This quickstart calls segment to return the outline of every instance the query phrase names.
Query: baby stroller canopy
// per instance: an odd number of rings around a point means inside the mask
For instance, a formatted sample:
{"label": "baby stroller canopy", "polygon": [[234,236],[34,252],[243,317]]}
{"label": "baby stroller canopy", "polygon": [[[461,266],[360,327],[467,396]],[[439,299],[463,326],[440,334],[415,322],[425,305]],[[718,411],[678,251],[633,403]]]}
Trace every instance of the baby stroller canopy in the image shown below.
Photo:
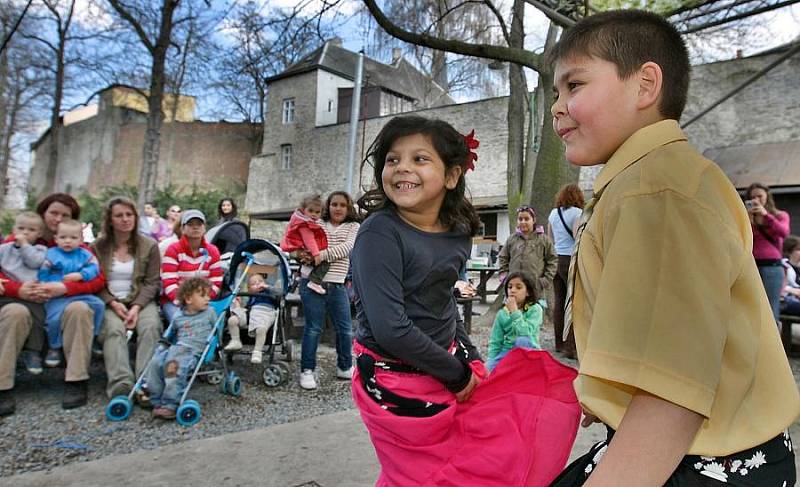
{"label": "baby stroller canopy", "polygon": [[219,250],[221,255],[232,252],[242,243],[250,239],[250,230],[248,225],[241,221],[237,220],[231,220],[229,221],[222,221],[207,231],[205,237],[208,242],[216,246]]}

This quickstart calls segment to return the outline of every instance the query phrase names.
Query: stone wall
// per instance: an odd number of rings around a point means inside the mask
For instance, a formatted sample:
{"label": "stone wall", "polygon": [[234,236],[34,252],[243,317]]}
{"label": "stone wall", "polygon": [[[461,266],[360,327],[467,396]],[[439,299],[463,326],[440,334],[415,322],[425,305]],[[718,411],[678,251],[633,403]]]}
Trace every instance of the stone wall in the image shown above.
{"label": "stone wall", "polygon": [[[313,118],[303,119],[314,115],[313,106],[300,106],[300,99],[296,98],[295,127],[280,124],[280,113],[269,114],[267,118],[272,136],[264,140],[264,152],[251,161],[246,208],[252,213],[285,211],[296,206],[304,195],[313,192],[324,194],[346,188],[348,144],[350,127],[348,123],[315,128]],[[477,152],[479,156],[475,171],[467,174],[467,185],[474,199],[479,200],[505,196],[506,178],[506,145],[507,141],[506,98],[495,98],[486,100],[412,112],[408,112],[431,118],[440,118],[449,122],[462,133],[467,133],[474,128],[481,145]],[[393,116],[368,119],[359,125],[356,150],[357,158],[354,179],[358,179],[360,162],[379,131]],[[270,96],[276,95],[275,102],[270,102],[273,112],[286,96],[284,89],[303,92],[313,78],[310,73],[292,79],[291,87],[278,82],[270,90]],[[281,170],[280,149],[281,144],[293,144],[293,164],[290,170]],[[372,179],[371,167],[365,166],[362,176],[363,187],[368,187]]]}
{"label": "stone wall", "polygon": [[[252,160],[248,188],[247,207],[250,212],[276,212],[288,210],[297,205],[302,196],[310,192],[325,193],[345,187],[347,148],[349,124],[314,128],[313,91],[316,87],[313,72],[281,81],[270,87],[271,111],[266,126],[275,136],[265,140],[263,153]],[[794,57],[687,128],[687,134],[701,153],[710,148],[800,139],[800,58]],[[506,191],[507,98],[497,98],[413,112],[423,116],[441,118],[450,122],[460,131],[467,132],[474,127],[481,144],[476,172],[468,174],[468,186],[476,203],[505,203]],[[685,121],[780,55],[770,54],[709,64],[694,67],[688,103],[684,117]],[[382,117],[369,120],[359,127],[357,152],[360,161],[378,131],[392,117]],[[292,126],[280,125],[280,100],[296,93],[307,93],[296,99],[296,123]],[[281,171],[279,156],[281,144],[292,144],[294,160],[291,170]],[[601,166],[582,168],[580,178],[581,186],[588,190]],[[365,174],[365,185],[372,174]]]}
{"label": "stone wall", "polygon": [[[97,116],[63,127],[58,164],[56,172],[56,191],[100,193],[107,186],[138,185],[146,125],[144,114],[123,108],[111,107],[99,112]],[[159,170],[157,180],[158,188],[173,184],[181,188],[196,185],[206,188],[246,183],[252,154],[258,152],[254,142],[254,127],[241,123],[174,122],[164,124],[162,131]],[[31,185],[32,194],[39,194],[46,186],[46,175],[49,162],[49,150],[50,138],[47,134],[34,149]]]}

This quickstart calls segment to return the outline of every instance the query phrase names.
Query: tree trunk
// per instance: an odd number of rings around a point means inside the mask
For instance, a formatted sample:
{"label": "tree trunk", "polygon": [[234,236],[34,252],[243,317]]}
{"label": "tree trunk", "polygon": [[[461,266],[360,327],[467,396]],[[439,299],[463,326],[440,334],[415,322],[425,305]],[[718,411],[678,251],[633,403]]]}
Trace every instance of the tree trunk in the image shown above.
{"label": "tree trunk", "polygon": [[[527,111],[526,96],[527,88],[522,66],[511,63],[509,67],[509,94],[507,115],[508,129],[507,154],[507,192],[510,230],[513,231],[516,225],[516,220],[512,216],[522,200],[522,176],[524,172],[525,152],[525,127]],[[524,29],[523,25],[525,0],[515,0],[512,10],[512,18],[510,36],[510,47],[522,47],[524,42]]]}
{"label": "tree trunk", "polygon": [[154,200],[160,152],[160,140],[164,117],[162,106],[165,82],[165,67],[167,51],[170,44],[173,21],[173,16],[178,0],[164,0],[158,40],[151,50],[152,62],[150,88],[148,99],[148,111],[147,126],[143,148],[142,167],[138,188],[138,202],[141,207],[145,202]]}
{"label": "tree trunk", "polygon": [[9,179],[8,175],[11,159],[11,144],[14,133],[16,131],[17,119],[21,106],[21,101],[23,92],[21,88],[13,90],[13,100],[6,107],[9,113],[1,115],[5,120],[5,132],[2,133],[2,148],[0,152],[0,202],[5,208],[8,191],[8,187]]}
{"label": "tree trunk", "polygon": [[65,71],[66,32],[62,32],[59,28],[59,40],[58,47],[56,51],[56,68],[55,85],[51,115],[50,131],[49,140],[50,138],[48,165],[46,175],[46,182],[44,190],[49,193],[56,191],[57,185],[57,177],[59,161],[59,146],[62,123],[60,112],[63,94]]}

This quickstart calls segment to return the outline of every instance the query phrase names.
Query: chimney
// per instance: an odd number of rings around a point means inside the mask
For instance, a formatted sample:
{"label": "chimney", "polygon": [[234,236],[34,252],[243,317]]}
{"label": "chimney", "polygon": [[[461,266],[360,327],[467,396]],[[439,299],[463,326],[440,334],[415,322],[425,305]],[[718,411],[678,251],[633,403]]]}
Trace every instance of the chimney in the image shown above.
{"label": "chimney", "polygon": [[403,58],[402,49],[400,48],[393,48],[392,51],[392,64],[396,64],[398,62]]}
{"label": "chimney", "polygon": [[341,38],[337,36],[338,37],[334,37],[327,41],[330,43],[330,44],[335,46],[340,47],[342,46],[342,40]]}
{"label": "chimney", "polygon": [[743,53],[742,49],[737,49],[736,52],[736,57],[737,59],[741,59],[743,57]]}

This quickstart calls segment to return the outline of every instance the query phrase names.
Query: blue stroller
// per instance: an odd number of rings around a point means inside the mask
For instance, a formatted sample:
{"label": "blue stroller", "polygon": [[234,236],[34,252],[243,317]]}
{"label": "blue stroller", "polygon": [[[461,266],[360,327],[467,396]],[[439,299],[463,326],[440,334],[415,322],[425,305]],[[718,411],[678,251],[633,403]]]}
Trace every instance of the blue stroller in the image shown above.
{"label": "blue stroller", "polygon": [[[276,310],[275,319],[268,333],[262,379],[267,386],[276,387],[287,382],[291,375],[288,363],[292,361],[293,350],[292,343],[286,339],[287,315],[288,311],[285,299],[291,283],[291,273],[288,261],[280,248],[268,241],[259,239],[250,239],[237,246],[230,260],[230,266],[226,278],[227,290],[242,298],[265,298]],[[243,275],[261,274],[270,286],[270,290],[257,294],[249,294]],[[248,322],[250,315],[250,307],[246,306]],[[278,348],[283,360],[278,360]],[[217,381],[218,377],[213,376],[208,378]],[[247,261],[249,257],[253,258],[252,262]],[[242,352],[225,352],[231,354]]]}
{"label": "blue stroller", "polygon": [[[238,397],[242,391],[241,379],[232,371],[228,370],[227,363],[220,347],[221,339],[227,313],[236,294],[231,293],[219,299],[210,303],[217,315],[214,328],[207,338],[205,348],[192,374],[180,399],[176,415],[177,422],[183,426],[190,426],[196,424],[201,418],[201,407],[197,401],[187,399],[188,392],[197,377],[202,375],[215,376],[221,374],[219,370],[200,371],[203,366],[212,362],[217,354],[222,367],[220,385],[220,391]],[[145,377],[155,361],[151,358],[129,394],[117,396],[111,399],[105,410],[106,417],[112,421],[124,421],[129,417],[132,411],[134,393],[141,390]],[[244,252],[241,257],[242,269],[237,273],[238,279],[233,287],[234,290],[239,288],[246,279],[255,258],[252,254]],[[169,347],[175,334],[172,322],[160,339],[158,351]]]}

